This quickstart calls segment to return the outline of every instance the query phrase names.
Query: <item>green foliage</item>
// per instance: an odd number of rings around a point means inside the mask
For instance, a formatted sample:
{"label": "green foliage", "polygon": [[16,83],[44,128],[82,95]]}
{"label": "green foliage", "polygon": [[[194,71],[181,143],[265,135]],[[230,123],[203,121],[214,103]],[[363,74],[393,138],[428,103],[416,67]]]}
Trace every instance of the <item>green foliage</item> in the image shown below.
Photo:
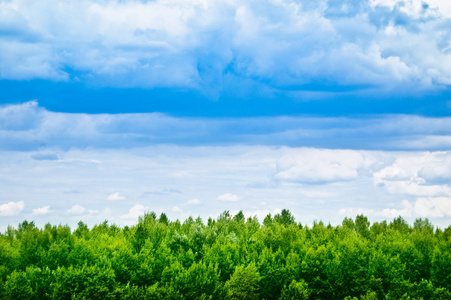
{"label": "green foliage", "polygon": [[368,238],[370,234],[369,228],[370,222],[369,222],[367,217],[363,215],[358,215],[355,220],[355,228],[356,232],[363,236],[363,237]]}
{"label": "green foliage", "polygon": [[90,228],[81,221],[73,232],[68,226],[46,224],[42,230],[26,220],[16,228],[9,226],[4,234],[0,234],[0,299],[223,299],[358,299],[362,300],[389,299],[451,299],[451,226],[443,230],[434,228],[428,219],[417,219],[411,227],[401,216],[388,223],[384,221],[371,224],[366,216],[358,215],[355,219],[345,218],[340,226],[325,225],[322,221],[315,222],[311,228],[298,224],[289,210],[284,209],[273,217],[269,213],[260,224],[256,217],[246,219],[242,210],[233,216],[226,210],[216,219],[209,218],[205,225],[200,217],[171,222],[163,212],[159,217],[153,212],[142,215],[135,226],[121,228],[105,221]]}
{"label": "green foliage", "polygon": [[75,298],[82,299],[115,299],[119,291],[116,289],[118,284],[115,280],[114,272],[111,268],[103,267],[96,265],[89,265],[86,264],[81,267],[58,268],[53,274],[53,281],[50,286],[52,290],[52,298],[61,299]]}
{"label": "green foliage", "polygon": [[274,217],[274,221],[286,227],[292,224],[295,224],[295,219],[291,212],[289,210],[285,209],[283,209],[280,214],[276,214]]}
{"label": "green foliage", "polygon": [[229,296],[230,300],[251,300],[258,299],[258,282],[260,277],[256,267],[253,263],[245,267],[241,266],[237,266],[233,274],[230,279],[226,282],[225,287]]}
{"label": "green foliage", "polygon": [[282,290],[280,300],[308,300],[310,296],[310,292],[308,289],[308,284],[303,280],[302,279],[299,283],[295,280],[293,280],[288,286],[284,286]]}

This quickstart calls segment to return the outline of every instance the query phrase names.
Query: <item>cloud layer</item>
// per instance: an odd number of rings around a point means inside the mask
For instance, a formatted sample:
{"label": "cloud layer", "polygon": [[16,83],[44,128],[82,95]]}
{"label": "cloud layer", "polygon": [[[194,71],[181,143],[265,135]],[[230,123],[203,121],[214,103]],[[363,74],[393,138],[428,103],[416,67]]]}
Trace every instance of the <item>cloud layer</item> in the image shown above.
{"label": "cloud layer", "polygon": [[[294,147],[310,147],[344,149],[390,150],[446,150],[451,148],[451,117],[434,118],[400,115],[366,116],[350,118],[288,117],[220,118],[178,118],[159,113],[127,114],[80,114],[54,113],[38,106],[36,101],[20,104],[0,106],[0,150],[42,150],[32,155],[35,160],[56,160],[60,159],[56,153],[45,149],[68,149],[75,148],[82,149],[88,147],[109,149],[142,147],[159,144],[198,145],[284,145]],[[346,173],[347,161],[342,161],[335,171],[339,176],[351,177],[355,175]],[[295,176],[294,169],[286,170],[282,159],[280,165],[281,171],[280,176]],[[441,166],[442,176],[447,176],[447,167]],[[299,160],[303,157],[295,157],[290,159]],[[332,163],[324,160],[324,164]],[[427,167],[423,172],[428,173]]]}
{"label": "cloud layer", "polygon": [[416,94],[420,92],[441,89],[451,84],[450,8],[446,1],[429,0],[395,1],[366,0],[352,1],[323,0],[312,2],[307,0],[247,1],[222,0],[213,2],[200,0],[178,1],[66,1],[62,3],[46,0],[33,3],[22,0],[0,2],[0,78],[13,80],[46,79],[61,81],[80,81],[93,85],[123,87],[174,87],[195,89],[215,99],[226,89],[234,88],[241,93],[254,86],[266,87],[260,93],[274,93],[278,90],[292,91],[291,96],[296,96],[296,91],[346,92],[359,90],[365,92]]}

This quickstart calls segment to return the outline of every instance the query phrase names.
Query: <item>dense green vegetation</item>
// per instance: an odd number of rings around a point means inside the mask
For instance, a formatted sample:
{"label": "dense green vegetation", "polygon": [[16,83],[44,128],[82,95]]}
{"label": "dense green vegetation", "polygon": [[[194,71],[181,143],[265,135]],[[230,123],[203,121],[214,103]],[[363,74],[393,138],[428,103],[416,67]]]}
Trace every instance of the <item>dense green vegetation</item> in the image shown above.
{"label": "dense green vegetation", "polygon": [[296,222],[289,210],[283,210],[281,214],[267,216],[261,225],[255,217],[246,220],[242,212],[232,217],[227,210],[215,220],[209,219],[205,225],[200,218],[170,222],[164,213],[157,217],[155,213],[148,213],[141,217],[135,226],[122,228],[105,222],[90,229],[81,221],[73,232],[68,226],[54,226],[47,224],[42,230],[32,222],[23,221],[16,229],[10,227],[0,237],[0,299],[274,299],[451,299],[451,226],[443,230],[435,229],[428,220],[417,219],[412,227],[399,217],[390,222],[370,223],[365,216],[359,215],[355,219],[345,218],[340,226],[334,227],[317,221],[311,228]]}

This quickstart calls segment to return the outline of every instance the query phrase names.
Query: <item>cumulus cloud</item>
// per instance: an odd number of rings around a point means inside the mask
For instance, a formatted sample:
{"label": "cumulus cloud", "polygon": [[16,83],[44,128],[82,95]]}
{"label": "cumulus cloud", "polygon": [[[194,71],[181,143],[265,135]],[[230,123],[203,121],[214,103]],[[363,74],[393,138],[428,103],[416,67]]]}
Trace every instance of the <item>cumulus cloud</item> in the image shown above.
{"label": "cumulus cloud", "polygon": [[25,206],[24,201],[20,201],[16,202],[10,202],[3,204],[0,205],[0,216],[11,216],[18,215],[23,210]]}
{"label": "cumulus cloud", "polygon": [[125,197],[120,195],[118,194],[120,193],[116,192],[111,194],[107,197],[107,200],[113,201],[120,200],[124,200],[125,198]]}
{"label": "cumulus cloud", "polygon": [[451,217],[451,197],[429,197],[425,198],[419,198],[415,201],[414,206],[414,211],[418,216],[431,218],[432,217],[436,217],[440,218],[447,217],[447,218]]}
{"label": "cumulus cloud", "polygon": [[33,215],[45,215],[49,213],[50,213],[50,206],[48,205],[40,208],[33,209],[32,212]]}
{"label": "cumulus cloud", "polygon": [[77,205],[73,205],[70,209],[66,210],[67,215],[68,214],[75,215],[80,215],[86,212],[87,211],[83,206],[76,204]]}
{"label": "cumulus cloud", "polygon": [[427,183],[450,184],[451,182],[451,155],[443,154],[445,155],[438,155],[437,160],[433,163],[423,166],[418,172],[418,176],[424,179]]}
{"label": "cumulus cloud", "polygon": [[236,202],[240,200],[240,197],[238,196],[239,195],[228,193],[221,195],[217,197],[218,200],[226,202]]}
{"label": "cumulus cloud", "polygon": [[352,86],[365,90],[369,86],[384,90],[403,89],[403,93],[429,89],[451,84],[451,58],[449,50],[449,5],[441,3],[446,1],[430,0],[431,6],[424,6],[422,0],[407,1],[405,5],[397,5],[398,1],[369,0],[349,3],[342,1],[273,1],[233,1],[223,0],[207,3],[199,0],[179,1],[66,1],[57,5],[49,0],[29,4],[19,0],[14,0],[1,3],[0,27],[5,34],[0,38],[0,59],[1,79],[23,79],[42,78],[56,80],[87,80],[110,86],[171,87],[187,87],[217,93],[229,84],[236,85],[244,78],[261,82],[277,89],[296,86],[300,90],[313,86]]}
{"label": "cumulus cloud", "polygon": [[343,181],[357,179],[359,168],[368,167],[372,164],[373,160],[370,156],[366,156],[362,153],[357,151],[343,150],[296,149],[285,155],[277,161],[277,172],[274,176],[275,179],[286,181],[311,182],[315,182],[319,183],[324,182]]}
{"label": "cumulus cloud", "polygon": [[[411,203],[407,200],[403,200],[401,203],[400,208],[385,208],[380,211],[376,212],[373,212],[373,214],[380,216],[384,218],[389,218],[389,219],[398,217],[399,216],[408,217],[412,217],[413,210],[412,207]],[[433,216],[429,216],[427,217],[431,217]]]}
{"label": "cumulus cloud", "polygon": [[121,216],[119,217],[122,219],[138,219],[138,217],[144,215],[145,212],[148,211],[149,208],[140,204],[136,204],[131,208],[130,209],[128,213]]}
{"label": "cumulus cloud", "polygon": [[401,194],[428,197],[450,196],[451,192],[449,170],[451,158],[451,153],[447,152],[425,152],[423,153],[413,153],[397,157],[391,164],[374,173],[374,183],[378,186],[394,194]]}

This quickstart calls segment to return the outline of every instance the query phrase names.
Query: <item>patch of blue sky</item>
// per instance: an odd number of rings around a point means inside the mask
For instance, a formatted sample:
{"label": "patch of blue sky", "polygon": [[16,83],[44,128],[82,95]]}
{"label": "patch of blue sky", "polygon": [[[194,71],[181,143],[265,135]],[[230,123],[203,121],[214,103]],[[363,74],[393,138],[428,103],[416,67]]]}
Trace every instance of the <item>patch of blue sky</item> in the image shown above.
{"label": "patch of blue sky", "polygon": [[[322,84],[276,88],[253,81],[244,84],[240,82],[222,91],[220,96],[212,98],[212,94],[193,89],[158,88],[158,89],[104,87],[100,88],[90,87],[80,83],[64,82],[54,82],[42,80],[23,81],[2,80],[0,84],[0,104],[22,103],[37,99],[40,106],[56,112],[91,113],[134,113],[161,112],[169,115],[181,117],[246,117],[288,115],[297,116],[302,115],[329,116],[350,116],[382,114],[411,114],[427,116],[443,117],[451,115],[451,88],[446,88],[420,93],[409,93],[405,95],[395,93],[385,94],[369,87],[355,86],[330,86]],[[239,91],[234,90],[237,84],[241,87]]]}

